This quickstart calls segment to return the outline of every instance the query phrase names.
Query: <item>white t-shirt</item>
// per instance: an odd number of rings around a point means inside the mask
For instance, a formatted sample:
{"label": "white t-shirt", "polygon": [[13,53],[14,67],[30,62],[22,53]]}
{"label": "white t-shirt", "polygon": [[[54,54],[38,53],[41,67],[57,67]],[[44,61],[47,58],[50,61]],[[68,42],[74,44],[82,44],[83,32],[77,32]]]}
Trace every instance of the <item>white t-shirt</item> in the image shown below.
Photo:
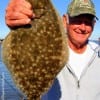
{"label": "white t-shirt", "polygon": [[86,49],[84,53],[80,54],[76,53],[70,48],[69,49],[69,54],[70,54],[68,63],[71,67],[78,79],[80,79],[81,74],[84,69],[90,60],[93,54],[93,49],[92,49],[90,44],[88,44]]}

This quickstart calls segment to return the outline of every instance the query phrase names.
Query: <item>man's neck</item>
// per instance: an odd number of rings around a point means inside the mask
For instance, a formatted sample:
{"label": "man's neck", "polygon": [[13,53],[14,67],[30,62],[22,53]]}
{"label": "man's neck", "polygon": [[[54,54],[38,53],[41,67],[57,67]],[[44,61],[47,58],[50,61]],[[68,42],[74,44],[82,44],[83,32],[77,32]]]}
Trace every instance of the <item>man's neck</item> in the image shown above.
{"label": "man's neck", "polygon": [[77,44],[73,44],[73,43],[69,41],[68,43],[69,47],[75,52],[81,54],[82,52],[83,54],[86,49],[87,45],[87,43],[81,44],[83,45],[78,44],[77,46]]}

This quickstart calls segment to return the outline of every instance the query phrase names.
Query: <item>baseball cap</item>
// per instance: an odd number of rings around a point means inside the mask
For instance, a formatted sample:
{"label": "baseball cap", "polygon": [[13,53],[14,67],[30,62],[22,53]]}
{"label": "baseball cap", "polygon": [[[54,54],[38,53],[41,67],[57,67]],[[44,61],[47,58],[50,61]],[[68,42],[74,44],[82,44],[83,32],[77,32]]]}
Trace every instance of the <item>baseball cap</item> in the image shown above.
{"label": "baseball cap", "polygon": [[92,1],[90,0],[73,0],[68,6],[68,8],[67,13],[68,13],[70,17],[74,17],[82,14],[88,14],[93,15],[98,21],[98,18],[96,16],[95,7]]}

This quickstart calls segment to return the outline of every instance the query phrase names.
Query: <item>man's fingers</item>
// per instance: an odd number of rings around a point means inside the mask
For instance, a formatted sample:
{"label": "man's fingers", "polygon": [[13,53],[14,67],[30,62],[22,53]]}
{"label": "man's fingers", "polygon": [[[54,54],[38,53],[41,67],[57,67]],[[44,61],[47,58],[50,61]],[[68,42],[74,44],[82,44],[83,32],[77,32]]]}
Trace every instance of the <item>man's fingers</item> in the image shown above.
{"label": "man's fingers", "polygon": [[21,19],[19,20],[7,20],[6,23],[8,26],[12,27],[25,25],[30,23],[32,21],[29,19],[25,20],[27,19]]}
{"label": "man's fingers", "polygon": [[[19,0],[15,2],[15,0],[11,0],[10,3],[9,3],[7,8],[6,9],[6,13],[10,14],[8,13],[10,12],[14,13],[15,12],[19,12],[24,14],[31,18],[33,17],[33,13],[31,4],[28,2],[24,0]],[[19,1],[19,2],[18,3],[18,1]]]}
{"label": "man's fingers", "polygon": [[6,13],[5,18],[6,23],[9,27],[12,26],[10,27],[15,26],[29,24],[30,20],[31,22],[31,17],[32,19],[36,16],[35,15],[33,12],[31,4],[27,1],[25,0],[10,0],[10,1],[6,9]]}

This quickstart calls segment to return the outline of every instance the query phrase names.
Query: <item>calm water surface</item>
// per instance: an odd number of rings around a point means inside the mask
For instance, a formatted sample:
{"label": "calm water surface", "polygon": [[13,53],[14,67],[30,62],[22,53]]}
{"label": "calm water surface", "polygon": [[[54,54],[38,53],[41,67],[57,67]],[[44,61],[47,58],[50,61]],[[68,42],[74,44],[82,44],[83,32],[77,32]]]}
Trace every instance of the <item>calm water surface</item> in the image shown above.
{"label": "calm water surface", "polygon": [[0,100],[21,100],[21,99],[23,96],[21,92],[17,89],[14,83],[8,70],[4,64],[1,57],[1,43],[0,45]]}

